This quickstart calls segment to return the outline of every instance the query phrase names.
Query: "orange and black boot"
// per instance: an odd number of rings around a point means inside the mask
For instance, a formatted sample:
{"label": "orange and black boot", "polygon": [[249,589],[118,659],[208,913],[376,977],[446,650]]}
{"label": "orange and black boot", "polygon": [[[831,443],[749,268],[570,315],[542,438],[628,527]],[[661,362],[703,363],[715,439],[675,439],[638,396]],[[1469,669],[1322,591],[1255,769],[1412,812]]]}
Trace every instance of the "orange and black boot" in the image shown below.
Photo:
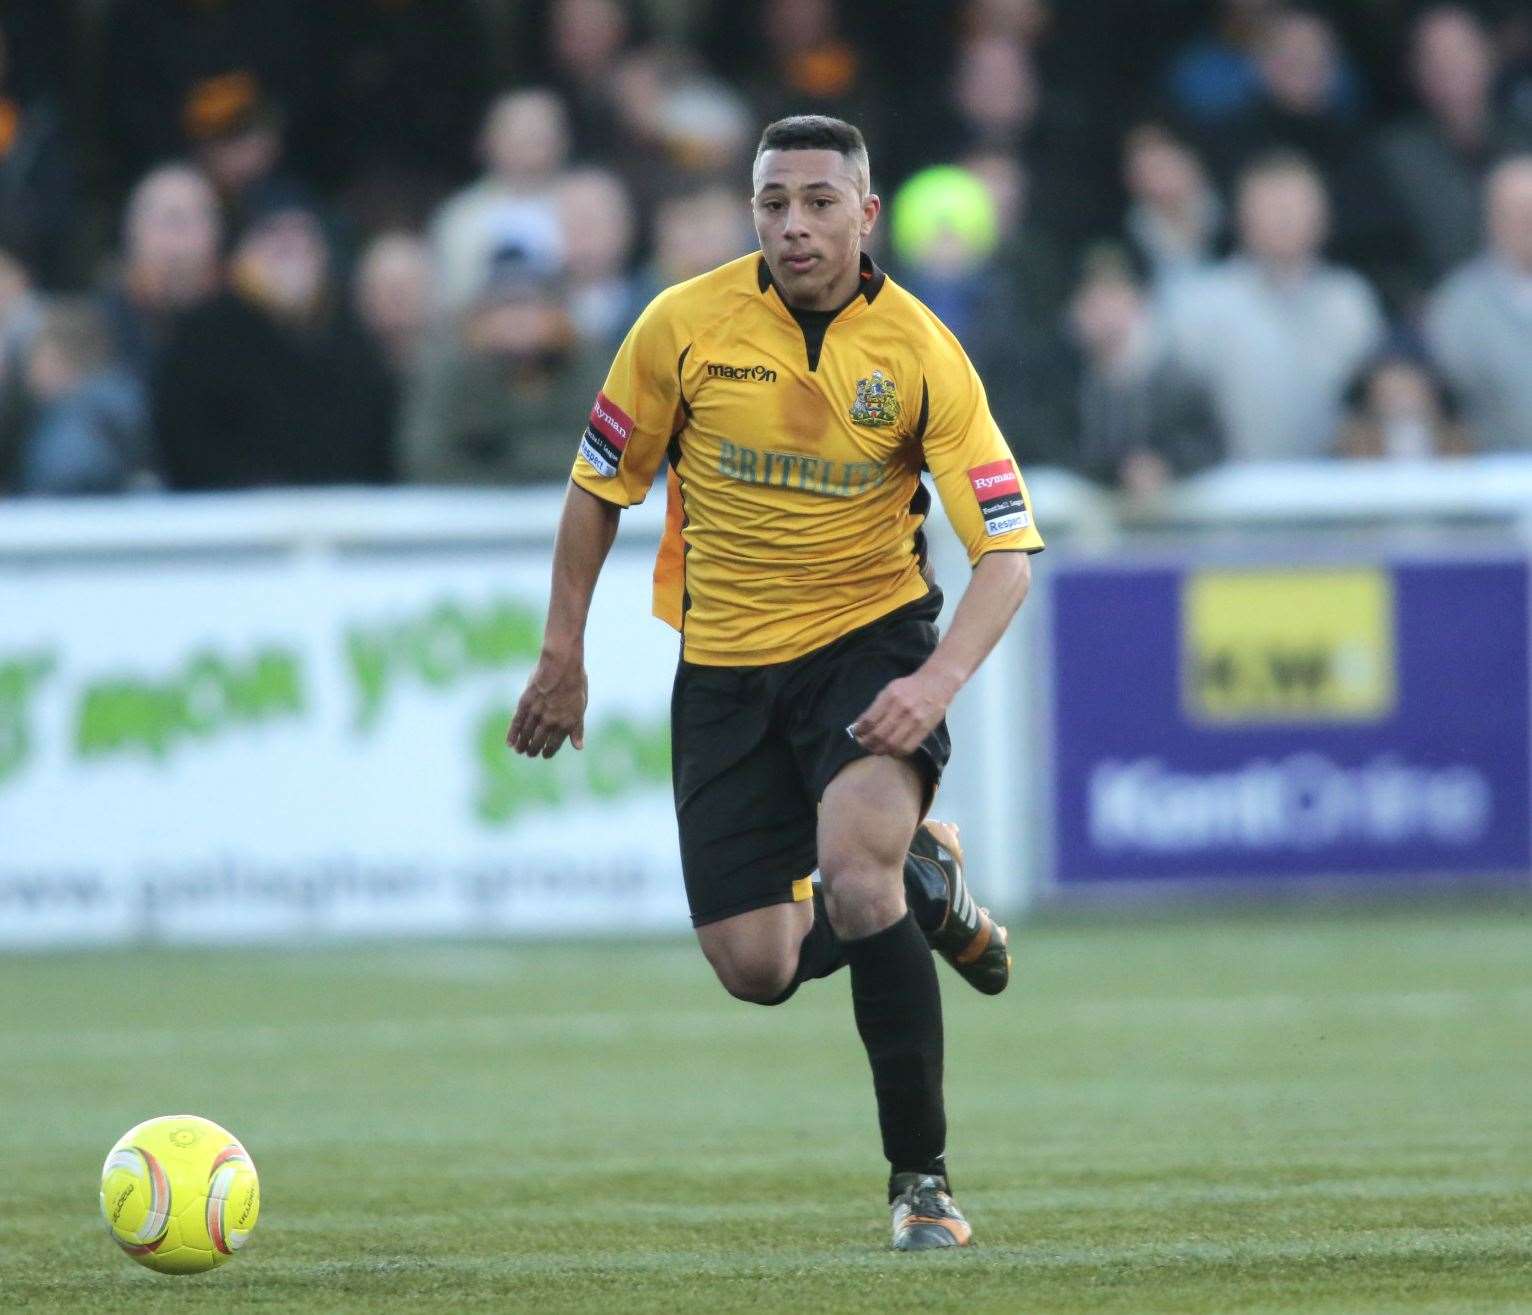
{"label": "orange and black boot", "polygon": [[891,1176],[892,1249],[896,1251],[919,1251],[972,1245],[972,1231],[968,1222],[951,1197],[945,1177],[931,1174],[903,1173]]}
{"label": "orange and black boot", "polygon": [[1012,966],[1007,929],[999,924],[975,901],[963,875],[963,855],[955,825],[927,819],[918,828],[910,847],[905,876],[906,895],[929,944],[975,989],[986,995],[996,995],[1006,989]]}

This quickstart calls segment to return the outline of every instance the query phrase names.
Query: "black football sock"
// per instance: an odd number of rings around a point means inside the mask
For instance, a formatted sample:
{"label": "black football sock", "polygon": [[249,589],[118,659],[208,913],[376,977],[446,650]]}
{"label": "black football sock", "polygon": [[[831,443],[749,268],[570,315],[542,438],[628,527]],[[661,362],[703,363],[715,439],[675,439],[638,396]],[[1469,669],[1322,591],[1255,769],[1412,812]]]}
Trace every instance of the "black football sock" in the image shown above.
{"label": "black football sock", "polygon": [[793,981],[781,995],[769,1002],[772,1006],[786,1002],[804,981],[828,976],[837,971],[847,963],[843,945],[833,930],[826,911],[822,887],[816,882],[813,889],[814,922],[800,944],[798,962]]}
{"label": "black football sock", "polygon": [[885,1155],[893,1173],[945,1174],[946,1121],[943,1098],[943,1031],[939,987],[933,956],[914,917],[907,912],[897,923],[874,935],[842,943],[850,967],[855,1020],[871,1065]]}
{"label": "black football sock", "polygon": [[847,963],[844,945],[833,930],[827,913],[822,887],[816,883],[813,888],[814,923],[801,943],[796,978],[797,982],[829,976]]}

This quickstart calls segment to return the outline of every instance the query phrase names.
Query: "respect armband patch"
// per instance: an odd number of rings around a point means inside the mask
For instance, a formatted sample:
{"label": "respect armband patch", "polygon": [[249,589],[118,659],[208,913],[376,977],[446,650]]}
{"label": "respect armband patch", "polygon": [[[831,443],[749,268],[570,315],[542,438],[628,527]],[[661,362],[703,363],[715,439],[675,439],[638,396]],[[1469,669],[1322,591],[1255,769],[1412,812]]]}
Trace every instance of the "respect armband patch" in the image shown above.
{"label": "respect armband patch", "polygon": [[987,536],[992,537],[1029,526],[1030,518],[1023,496],[1019,477],[1011,460],[1001,460],[970,469],[967,473],[978,503]]}
{"label": "respect armband patch", "polygon": [[580,454],[602,477],[610,477],[616,474],[634,426],[634,420],[602,392],[598,392],[580,444]]}

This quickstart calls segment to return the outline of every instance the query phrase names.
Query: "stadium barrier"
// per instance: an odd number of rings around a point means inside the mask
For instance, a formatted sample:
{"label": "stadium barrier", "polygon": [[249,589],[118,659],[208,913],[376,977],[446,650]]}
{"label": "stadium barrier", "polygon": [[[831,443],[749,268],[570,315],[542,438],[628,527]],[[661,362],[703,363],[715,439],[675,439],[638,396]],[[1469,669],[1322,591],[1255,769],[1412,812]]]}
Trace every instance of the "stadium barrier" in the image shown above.
{"label": "stadium barrier", "polygon": [[[592,686],[585,752],[532,764],[503,750],[503,729],[537,649],[559,491],[335,491],[8,505],[0,523],[0,946],[358,935],[556,933],[570,927],[657,930],[685,927],[668,785],[668,697],[676,637],[648,614],[649,577],[661,521],[657,498],[629,513],[593,606],[587,654]],[[940,808],[959,822],[987,895],[1007,909],[1044,897],[1330,877],[1384,881],[1528,874],[1529,862],[1528,563],[1532,556],[1532,460],[1448,464],[1247,468],[1214,472],[1133,513],[1064,472],[1036,471],[1029,482],[1051,550],[1039,560],[1034,600],[952,712],[957,752]],[[932,549],[952,606],[968,571],[953,537],[935,524]]]}

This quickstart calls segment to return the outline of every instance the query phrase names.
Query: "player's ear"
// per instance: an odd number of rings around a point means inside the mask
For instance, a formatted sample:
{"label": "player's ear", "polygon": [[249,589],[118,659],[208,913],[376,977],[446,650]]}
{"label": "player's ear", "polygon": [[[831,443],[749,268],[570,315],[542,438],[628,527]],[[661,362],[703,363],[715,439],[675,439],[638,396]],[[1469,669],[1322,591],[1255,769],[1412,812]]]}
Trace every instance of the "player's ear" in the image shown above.
{"label": "player's ear", "polygon": [[862,202],[862,214],[861,235],[864,239],[870,234],[874,227],[881,210],[881,201],[877,194],[870,192]]}

